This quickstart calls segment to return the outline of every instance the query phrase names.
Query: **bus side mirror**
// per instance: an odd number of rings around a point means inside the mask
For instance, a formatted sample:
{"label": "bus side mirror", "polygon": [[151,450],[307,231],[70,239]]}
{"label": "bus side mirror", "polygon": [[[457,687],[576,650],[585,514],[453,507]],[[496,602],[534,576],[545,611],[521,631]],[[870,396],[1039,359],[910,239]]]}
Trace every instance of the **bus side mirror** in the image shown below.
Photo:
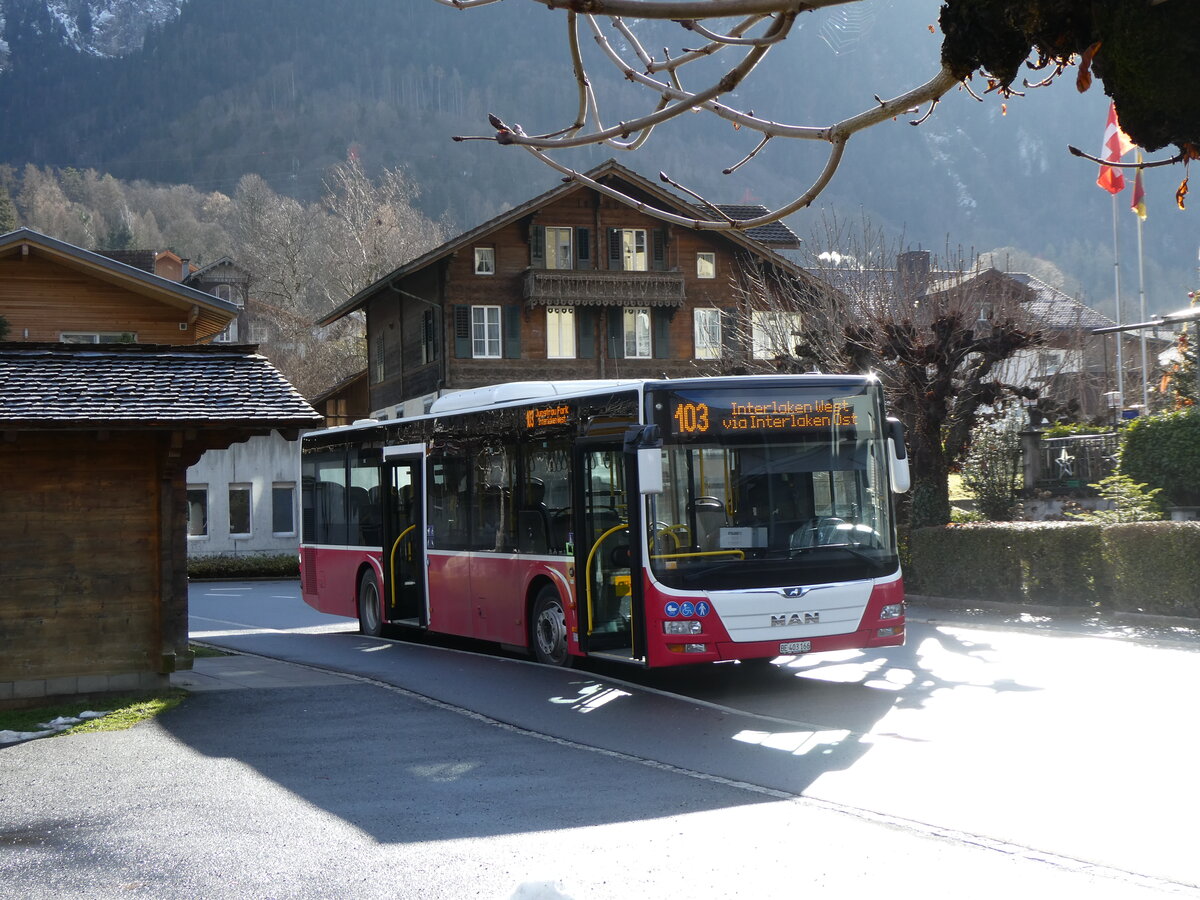
{"label": "bus side mirror", "polygon": [[902,422],[898,419],[889,417],[887,421],[888,425],[887,450],[889,471],[892,491],[896,493],[905,493],[911,486],[911,478],[907,454],[904,442],[904,430]]}
{"label": "bus side mirror", "polygon": [[640,448],[637,452],[639,492],[643,494],[661,494],[664,490],[662,458],[661,448]]}
{"label": "bus side mirror", "polygon": [[637,475],[640,494],[661,494],[664,489],[661,455],[662,439],[659,427],[653,424],[649,424],[630,429],[626,432],[624,440],[626,454],[632,450],[636,450]]}

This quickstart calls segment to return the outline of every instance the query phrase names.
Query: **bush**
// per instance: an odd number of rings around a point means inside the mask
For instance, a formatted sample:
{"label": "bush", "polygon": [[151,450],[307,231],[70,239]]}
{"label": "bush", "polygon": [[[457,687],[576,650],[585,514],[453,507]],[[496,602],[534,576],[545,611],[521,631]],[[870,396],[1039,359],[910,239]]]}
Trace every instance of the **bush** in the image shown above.
{"label": "bush", "polygon": [[188,574],[191,579],[242,578],[294,578],[299,576],[299,561],[295,554],[258,554],[254,555],[216,555],[188,558]]}
{"label": "bush", "polygon": [[1160,522],[1108,526],[1104,530],[1104,552],[1113,573],[1112,609],[1171,615],[1200,616],[1200,600],[1197,596],[1196,577],[1196,562],[1200,557],[1200,522]]}
{"label": "bush", "polygon": [[1170,505],[1185,506],[1200,505],[1200,409],[1193,407],[1184,410],[1138,418],[1127,427],[1121,449],[1119,471],[1136,481],[1162,488],[1164,497]]}
{"label": "bush", "polygon": [[1116,474],[1088,486],[1097,491],[1100,498],[1112,504],[1111,508],[1065,513],[1070,517],[1103,524],[1112,524],[1157,521],[1164,517],[1156,499],[1162,488],[1147,489],[1147,485],[1136,483],[1129,476]]}
{"label": "bush", "polygon": [[972,430],[971,444],[962,468],[962,483],[976,498],[978,512],[988,521],[1011,521],[1022,477],[1022,458],[1020,434],[1025,415],[1021,415],[1007,415],[996,421],[983,424]]}
{"label": "bush", "polygon": [[962,599],[966,604],[978,600],[1096,608],[1118,611],[1200,617],[1200,593],[1196,590],[1195,560],[1200,558],[1200,522],[1157,522],[1126,524],[1047,522],[952,526],[914,530],[910,536],[905,581],[913,592]]}

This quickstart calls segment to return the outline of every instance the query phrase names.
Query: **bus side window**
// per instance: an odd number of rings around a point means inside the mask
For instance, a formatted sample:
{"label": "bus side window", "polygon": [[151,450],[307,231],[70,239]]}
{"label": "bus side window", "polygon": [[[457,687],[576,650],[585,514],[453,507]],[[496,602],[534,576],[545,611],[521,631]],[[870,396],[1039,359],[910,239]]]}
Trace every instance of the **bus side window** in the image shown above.
{"label": "bus side window", "polygon": [[477,454],[475,469],[475,485],[473,489],[474,509],[473,521],[474,537],[472,544],[475,549],[504,552],[514,550],[516,535],[516,520],[512,495],[514,458],[507,450],[484,448]]}
{"label": "bus side window", "polygon": [[316,495],[316,537],[318,544],[345,545],[347,541],[347,510],[345,457],[343,453],[321,454],[315,461]]}
{"label": "bus side window", "polygon": [[430,482],[428,490],[428,524],[431,548],[461,550],[469,548],[468,516],[469,512],[469,472],[466,459],[462,456],[443,454],[433,455],[430,464]]}
{"label": "bus side window", "polygon": [[540,440],[525,447],[522,470],[523,479],[519,492],[519,548],[521,552],[536,553],[565,554],[573,530],[571,492],[569,477],[570,448],[567,439]]}
{"label": "bus side window", "polygon": [[371,457],[363,458],[352,454],[350,462],[350,484],[348,490],[348,520],[349,542],[357,546],[380,547],[382,543],[382,521],[378,503],[380,479],[379,459]]}

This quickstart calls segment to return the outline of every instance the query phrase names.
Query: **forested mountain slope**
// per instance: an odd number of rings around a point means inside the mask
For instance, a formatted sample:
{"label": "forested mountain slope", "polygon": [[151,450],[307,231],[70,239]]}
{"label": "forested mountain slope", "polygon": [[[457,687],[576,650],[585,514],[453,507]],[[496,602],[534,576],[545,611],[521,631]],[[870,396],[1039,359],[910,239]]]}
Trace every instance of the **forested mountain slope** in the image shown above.
{"label": "forested mountain slope", "polygon": [[[188,183],[201,190],[231,192],[243,173],[260,173],[277,189],[309,200],[320,196],[323,173],[353,148],[369,171],[403,164],[420,186],[423,211],[462,230],[555,184],[555,175],[520,150],[481,142],[450,143],[453,134],[486,134],[489,111],[533,131],[565,126],[573,119],[575,98],[564,40],[565,16],[518,0],[461,12],[424,0],[187,0],[179,15],[148,31],[142,51],[114,59],[77,51],[49,29],[8,28],[10,66],[0,78],[0,162],[93,168],[123,178]],[[1089,304],[1112,310],[1112,200],[1094,184],[1096,168],[1067,154],[1067,144],[1098,151],[1108,104],[1098,87],[1080,97],[1069,80],[1018,98],[951,96],[918,128],[902,120],[875,128],[853,141],[842,168],[817,208],[793,217],[789,224],[802,236],[818,232],[831,212],[853,223],[865,217],[911,247],[1012,252],[1017,269],[1025,255],[1046,258],[1066,274],[1068,291],[1082,290]],[[857,112],[932,75],[938,55],[937,0],[869,0],[813,16],[743,87],[738,102],[772,118],[818,125]],[[727,178],[719,173],[750,150],[746,137],[704,115],[656,133],[645,149],[620,160],[647,175],[662,170],[716,201],[780,203],[806,189],[824,163],[823,147],[776,141],[758,159]],[[1148,172],[1147,285],[1151,309],[1179,309],[1196,283],[1197,212],[1175,210],[1173,194],[1184,173],[1173,168]],[[1126,310],[1137,295],[1133,221],[1127,192],[1118,198]],[[622,99],[628,90],[615,75],[595,86],[614,120],[644,108]],[[46,0],[2,0],[9,27],[19,6],[25,23]],[[614,152],[591,150],[567,159],[587,169]],[[665,27],[649,41],[681,39]]]}

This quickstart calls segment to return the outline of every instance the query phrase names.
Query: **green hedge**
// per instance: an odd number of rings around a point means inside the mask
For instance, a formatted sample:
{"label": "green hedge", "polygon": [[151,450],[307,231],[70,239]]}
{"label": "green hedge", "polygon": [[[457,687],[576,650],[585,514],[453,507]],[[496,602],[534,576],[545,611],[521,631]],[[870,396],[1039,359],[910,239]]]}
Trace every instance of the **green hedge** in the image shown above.
{"label": "green hedge", "polygon": [[1200,597],[1195,585],[1200,554],[1200,522],[1161,522],[1109,525],[1086,523],[1018,523],[960,524],[911,532],[905,579],[910,592],[972,601],[980,600],[1200,617]]}
{"label": "green hedge", "polygon": [[193,579],[240,578],[294,578],[299,576],[299,566],[297,554],[253,554],[249,555],[214,555],[188,558],[188,576]]}
{"label": "green hedge", "polygon": [[1200,408],[1192,408],[1135,419],[1126,428],[1120,455],[1120,472],[1138,482],[1163,489],[1164,499],[1170,504],[1180,506],[1200,505]]}

